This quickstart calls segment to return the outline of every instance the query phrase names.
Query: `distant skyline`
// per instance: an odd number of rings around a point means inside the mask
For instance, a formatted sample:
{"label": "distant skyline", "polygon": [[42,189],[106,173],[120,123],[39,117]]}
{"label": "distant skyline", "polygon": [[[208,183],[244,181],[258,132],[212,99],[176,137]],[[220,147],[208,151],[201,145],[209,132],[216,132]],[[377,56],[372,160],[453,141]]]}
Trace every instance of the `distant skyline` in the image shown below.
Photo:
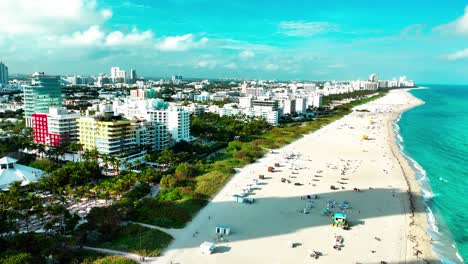
{"label": "distant skyline", "polygon": [[132,68],[137,70],[138,75],[153,77],[179,75],[186,77],[267,79],[344,80],[366,78],[370,73],[378,72],[383,79],[390,79],[405,75],[419,83],[468,83],[468,2],[459,0],[443,1],[403,1],[379,2],[366,0],[356,1],[339,0],[331,1],[320,1],[294,0],[288,1],[220,0],[216,1],[200,0],[150,0],[128,1],[90,0],[1,0],[0,5],[0,58],[9,68],[11,74],[41,71],[51,74],[75,74],[96,75],[100,73],[109,74],[111,66],[120,66],[128,71]]}

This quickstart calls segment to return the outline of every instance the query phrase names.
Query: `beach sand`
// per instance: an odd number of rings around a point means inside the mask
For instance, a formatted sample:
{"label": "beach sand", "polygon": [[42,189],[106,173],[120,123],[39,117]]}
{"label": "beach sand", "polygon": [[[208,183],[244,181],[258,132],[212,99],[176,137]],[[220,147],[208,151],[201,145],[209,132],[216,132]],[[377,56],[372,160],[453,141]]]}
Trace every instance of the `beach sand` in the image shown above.
{"label": "beach sand", "polygon": [[[404,90],[394,90],[384,97],[356,108],[370,112],[354,112],[327,126],[267,155],[255,163],[242,168],[205,208],[183,229],[174,232],[175,240],[155,263],[222,263],[226,264],[251,263],[382,263],[412,263],[437,262],[433,256],[429,237],[426,232],[428,226],[419,188],[414,173],[396,146],[391,122],[403,111],[423,103]],[[350,223],[350,231],[331,226],[331,216],[325,216],[320,213],[329,204],[336,204],[329,210],[341,212],[340,204],[347,200],[351,208],[344,210]],[[256,199],[252,205],[233,201],[233,195],[242,193],[250,184],[252,188],[248,197]],[[201,254],[199,245],[205,241],[214,242],[217,246],[212,255]],[[214,231],[217,225],[230,226],[231,234],[219,239]],[[336,243],[336,236],[342,236],[343,242],[339,250],[332,248]],[[311,249],[323,253],[317,260],[309,257]],[[276,163],[281,165],[272,173],[266,169]],[[318,199],[306,199],[306,195],[318,195]],[[266,179],[255,182],[259,175],[264,175]],[[309,213],[299,212],[310,206]],[[369,140],[361,139],[364,134],[368,136]],[[292,183],[281,182],[282,178]],[[331,190],[332,184],[338,190]]]}

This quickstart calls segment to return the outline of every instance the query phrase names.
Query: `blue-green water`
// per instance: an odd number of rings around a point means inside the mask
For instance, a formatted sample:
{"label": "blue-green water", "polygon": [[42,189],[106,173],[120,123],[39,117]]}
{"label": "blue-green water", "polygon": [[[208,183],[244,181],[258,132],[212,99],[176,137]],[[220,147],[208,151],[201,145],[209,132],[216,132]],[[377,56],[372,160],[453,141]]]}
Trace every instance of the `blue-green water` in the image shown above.
{"label": "blue-green water", "polygon": [[428,207],[430,222],[432,226],[431,236],[436,240],[435,249],[437,256],[447,263],[459,263],[468,260],[468,87],[445,85],[427,85],[428,89],[411,90],[413,95],[423,100],[425,104],[412,109],[404,113],[395,127],[399,132],[398,140],[413,167],[416,171],[421,184],[425,190],[425,200]]}

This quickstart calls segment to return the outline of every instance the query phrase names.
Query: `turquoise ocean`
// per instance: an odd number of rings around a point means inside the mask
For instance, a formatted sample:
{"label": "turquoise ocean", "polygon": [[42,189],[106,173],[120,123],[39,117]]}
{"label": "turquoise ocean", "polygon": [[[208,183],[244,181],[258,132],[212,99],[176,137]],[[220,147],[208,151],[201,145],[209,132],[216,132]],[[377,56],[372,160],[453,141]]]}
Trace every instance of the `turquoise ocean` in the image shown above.
{"label": "turquoise ocean", "polygon": [[415,170],[419,181],[423,188],[423,194],[428,213],[430,226],[430,233],[435,241],[434,249],[437,256],[445,263],[463,263],[468,260],[468,86],[442,85],[425,85],[423,89],[411,89],[412,94],[426,103],[404,112],[394,124],[398,143],[403,153],[410,162],[411,167]]}

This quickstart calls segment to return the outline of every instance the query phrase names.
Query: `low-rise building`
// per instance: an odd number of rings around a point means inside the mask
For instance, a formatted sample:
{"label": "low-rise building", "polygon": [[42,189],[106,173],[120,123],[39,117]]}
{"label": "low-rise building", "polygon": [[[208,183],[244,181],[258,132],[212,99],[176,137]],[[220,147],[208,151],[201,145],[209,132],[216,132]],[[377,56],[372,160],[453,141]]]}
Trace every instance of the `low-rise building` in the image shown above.
{"label": "low-rise building", "polygon": [[32,183],[39,181],[41,177],[45,175],[44,171],[34,168],[19,164],[17,164],[17,160],[9,157],[4,157],[0,159],[0,190],[7,190],[12,183],[16,182],[20,182],[22,187]]}

